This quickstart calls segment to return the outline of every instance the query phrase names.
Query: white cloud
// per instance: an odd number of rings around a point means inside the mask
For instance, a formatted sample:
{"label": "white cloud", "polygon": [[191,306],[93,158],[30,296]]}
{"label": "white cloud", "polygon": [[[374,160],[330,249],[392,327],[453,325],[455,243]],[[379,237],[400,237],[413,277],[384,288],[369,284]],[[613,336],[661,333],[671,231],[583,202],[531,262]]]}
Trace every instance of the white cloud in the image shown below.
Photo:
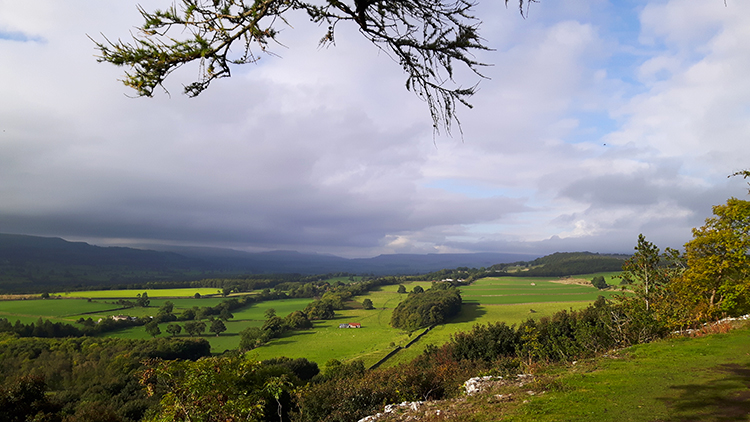
{"label": "white cloud", "polygon": [[[478,60],[489,62],[472,110],[459,109],[465,136],[433,138],[430,119],[424,104],[403,88],[404,76],[396,63],[362,39],[354,28],[340,33],[336,47],[317,48],[322,31],[298,15],[280,37],[286,46],[273,48],[282,57],[264,56],[259,64],[235,68],[233,78],[218,81],[197,99],[181,95],[180,83],[193,77],[196,69],[184,68],[167,85],[171,94],[135,100],[117,80],[124,70],[95,62],[93,44],[85,35],[123,37],[141,20],[133,4],[89,1],[20,3],[0,0],[0,29],[45,40],[35,43],[0,39],[0,77],[13,83],[0,84],[0,232],[21,232],[106,242],[176,242],[253,249],[292,249],[360,256],[389,252],[528,251],[580,250],[628,252],[641,231],[650,239],[680,246],[715,204],[745,192],[743,181],[724,177],[732,171],[747,167],[750,101],[748,33],[749,5],[698,1],[640,2],[632,10],[604,0],[573,5],[538,3],[525,21],[513,11],[483,1],[478,11],[485,22],[484,33],[496,51],[479,53]],[[477,78],[460,71],[457,79],[467,86]]]}

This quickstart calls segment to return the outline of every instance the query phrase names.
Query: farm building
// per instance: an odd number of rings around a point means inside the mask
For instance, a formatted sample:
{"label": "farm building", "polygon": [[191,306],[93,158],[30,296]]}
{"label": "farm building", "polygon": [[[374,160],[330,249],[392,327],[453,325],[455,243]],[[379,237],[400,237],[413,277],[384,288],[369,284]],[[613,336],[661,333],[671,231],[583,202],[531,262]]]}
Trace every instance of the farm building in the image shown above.
{"label": "farm building", "polygon": [[339,325],[339,328],[361,328],[361,323],[343,323]]}

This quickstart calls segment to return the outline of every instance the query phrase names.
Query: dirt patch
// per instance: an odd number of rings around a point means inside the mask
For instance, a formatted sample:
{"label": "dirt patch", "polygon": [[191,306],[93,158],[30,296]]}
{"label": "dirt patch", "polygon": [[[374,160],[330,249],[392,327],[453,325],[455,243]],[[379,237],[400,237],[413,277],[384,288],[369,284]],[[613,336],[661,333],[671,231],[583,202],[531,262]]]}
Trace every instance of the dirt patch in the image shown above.
{"label": "dirt patch", "polygon": [[0,300],[20,300],[39,299],[41,298],[39,294],[32,295],[26,294],[20,294],[14,295],[10,294],[8,295],[0,295]]}
{"label": "dirt patch", "polygon": [[579,285],[583,285],[593,287],[590,280],[588,280],[580,278],[562,278],[564,279],[553,280],[549,280],[550,282],[555,283],[564,284]]}

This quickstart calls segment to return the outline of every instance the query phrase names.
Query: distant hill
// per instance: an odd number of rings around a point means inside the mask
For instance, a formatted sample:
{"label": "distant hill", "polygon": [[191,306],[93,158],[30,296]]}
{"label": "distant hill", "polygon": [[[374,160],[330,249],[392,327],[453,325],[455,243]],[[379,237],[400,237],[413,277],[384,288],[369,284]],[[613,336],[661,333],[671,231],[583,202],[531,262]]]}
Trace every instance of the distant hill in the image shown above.
{"label": "distant hill", "polygon": [[563,276],[617,271],[621,271],[623,263],[630,256],[625,254],[602,254],[587,252],[575,252],[571,253],[556,253],[529,261],[523,261],[511,263],[502,263],[491,266],[494,271],[512,273],[519,276]]}
{"label": "distant hill", "polygon": [[62,286],[145,283],[152,281],[180,281],[245,274],[315,274],[338,273],[385,275],[405,275],[422,274],[446,268],[465,267],[490,267],[495,264],[537,258],[533,255],[488,253],[460,254],[405,254],[385,255],[369,258],[349,259],[325,254],[307,254],[291,251],[279,251],[252,253],[220,248],[165,247],[159,251],[120,247],[101,247],[82,242],[71,242],[58,238],[8,234],[0,234],[0,288],[4,290],[36,290],[53,286]]}
{"label": "distant hill", "polygon": [[14,290],[36,286],[59,285],[80,285],[119,283],[136,283],[159,280],[185,280],[189,274],[196,275],[216,270],[213,264],[198,259],[186,257],[172,252],[160,252],[121,247],[100,247],[81,242],[69,242],[59,238],[51,238],[21,235],[0,234],[0,288]]}

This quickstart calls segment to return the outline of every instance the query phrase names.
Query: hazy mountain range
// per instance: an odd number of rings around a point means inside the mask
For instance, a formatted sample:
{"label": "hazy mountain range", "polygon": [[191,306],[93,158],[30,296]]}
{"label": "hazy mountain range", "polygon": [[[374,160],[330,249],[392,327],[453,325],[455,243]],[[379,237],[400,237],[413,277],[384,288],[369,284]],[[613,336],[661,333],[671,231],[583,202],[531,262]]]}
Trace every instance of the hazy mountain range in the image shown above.
{"label": "hazy mountain range", "polygon": [[232,274],[296,273],[305,274],[319,274],[345,272],[354,274],[397,275],[425,273],[446,268],[467,267],[489,267],[496,264],[536,259],[538,255],[498,253],[444,254],[404,254],[380,255],[375,257],[350,259],[324,254],[308,254],[291,251],[278,251],[251,253],[229,249],[192,247],[164,246],[159,251],[124,247],[101,247],[82,242],[70,242],[63,239],[11,234],[0,234],[0,283],[7,284],[109,283],[143,282],[153,280],[181,280]]}

